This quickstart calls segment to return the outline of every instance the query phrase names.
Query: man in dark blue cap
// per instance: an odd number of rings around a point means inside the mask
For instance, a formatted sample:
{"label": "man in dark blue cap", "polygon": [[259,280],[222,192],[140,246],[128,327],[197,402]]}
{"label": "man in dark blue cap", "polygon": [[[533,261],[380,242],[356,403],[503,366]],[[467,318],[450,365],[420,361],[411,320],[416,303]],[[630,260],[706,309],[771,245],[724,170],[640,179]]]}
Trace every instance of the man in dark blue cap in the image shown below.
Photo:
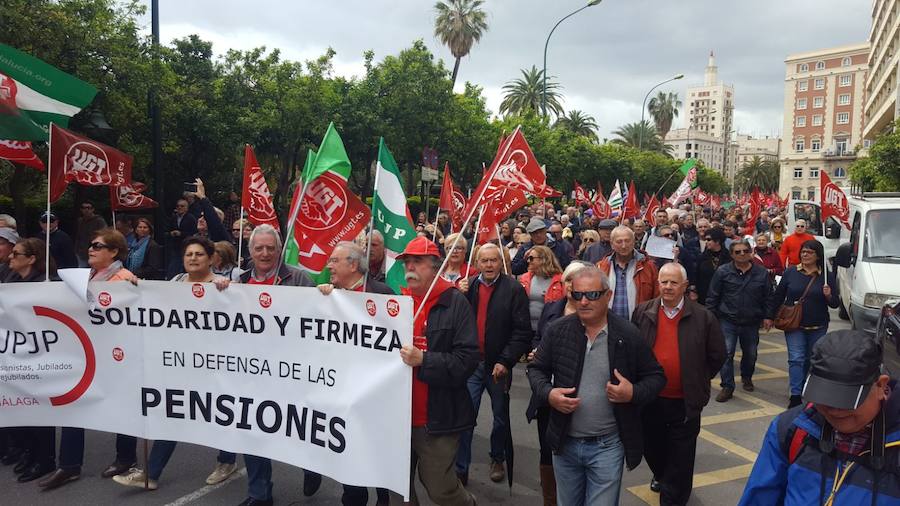
{"label": "man in dark blue cap", "polygon": [[805,403],[782,413],[771,423],[739,505],[774,504],[866,504],[900,504],[900,394],[892,394],[897,385],[883,369],[883,345],[862,331],[840,330],[825,335],[813,346],[809,373],[802,393]]}

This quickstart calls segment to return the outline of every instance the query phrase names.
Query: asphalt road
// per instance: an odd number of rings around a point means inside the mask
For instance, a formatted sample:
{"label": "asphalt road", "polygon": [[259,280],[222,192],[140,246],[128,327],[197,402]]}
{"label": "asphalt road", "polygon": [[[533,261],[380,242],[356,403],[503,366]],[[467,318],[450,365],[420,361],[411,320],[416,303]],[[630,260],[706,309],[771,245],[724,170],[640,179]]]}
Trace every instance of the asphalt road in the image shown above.
{"label": "asphalt road", "polygon": [[[711,402],[703,413],[701,434],[698,443],[693,495],[689,505],[718,505],[736,504],[753,464],[764,433],[771,419],[783,410],[787,402],[787,367],[783,333],[775,331],[763,334],[755,379],[756,392],[748,393],[738,389],[733,400],[726,403]],[[81,479],[56,490],[43,493],[35,483],[17,484],[10,467],[0,467],[0,481],[4,490],[0,504],[38,506],[81,505],[102,506],[187,505],[238,505],[246,496],[246,480],[243,462],[239,459],[240,471],[222,484],[210,487],[203,482],[215,465],[216,450],[189,444],[180,444],[161,478],[158,490],[149,492],[126,488],[101,478],[99,474],[114,457],[115,435],[88,431],[85,462]],[[542,504],[538,470],[538,444],[535,424],[527,424],[524,414],[530,394],[523,368],[516,366],[511,393],[512,428],[516,444],[514,481],[511,491],[506,482],[494,483],[488,478],[490,413],[489,398],[484,397],[473,445],[473,461],[468,488],[475,494],[480,504],[535,506]],[[302,472],[295,467],[276,463],[273,470],[275,504],[340,505],[341,486],[327,477],[317,495],[307,498],[302,495]],[[635,470],[624,474],[621,505],[658,504],[657,496],[649,490],[650,470],[643,464]],[[893,348],[886,349],[886,361],[894,376],[900,375],[900,358]],[[847,328],[846,322],[840,321],[834,314],[831,329]],[[419,497],[428,505],[425,493],[419,485]],[[713,381],[713,397],[718,391],[718,379]],[[375,504],[374,490],[369,503]]]}

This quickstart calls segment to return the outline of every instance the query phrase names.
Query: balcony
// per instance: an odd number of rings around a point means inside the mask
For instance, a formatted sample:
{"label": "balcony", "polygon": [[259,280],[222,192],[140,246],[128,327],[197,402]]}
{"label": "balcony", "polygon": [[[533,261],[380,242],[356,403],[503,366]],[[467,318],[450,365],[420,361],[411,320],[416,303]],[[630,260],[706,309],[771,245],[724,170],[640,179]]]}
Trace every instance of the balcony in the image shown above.
{"label": "balcony", "polygon": [[852,158],[856,157],[856,151],[849,149],[842,149],[832,148],[822,152],[825,158],[831,159],[848,158]]}

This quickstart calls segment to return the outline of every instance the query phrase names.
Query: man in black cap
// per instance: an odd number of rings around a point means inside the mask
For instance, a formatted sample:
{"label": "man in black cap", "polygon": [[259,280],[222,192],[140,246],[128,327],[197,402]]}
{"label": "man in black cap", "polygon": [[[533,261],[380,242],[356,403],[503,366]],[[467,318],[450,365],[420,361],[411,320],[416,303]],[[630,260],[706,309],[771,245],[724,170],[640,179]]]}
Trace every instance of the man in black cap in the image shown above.
{"label": "man in black cap", "polygon": [[531,236],[531,241],[519,248],[515,257],[511,263],[511,269],[513,274],[517,276],[522,274],[527,271],[526,253],[534,246],[539,245],[545,245],[551,249],[559,262],[562,269],[568,266],[571,261],[571,256],[568,251],[562,240],[557,241],[547,234],[547,226],[542,218],[537,216],[530,219],[525,231]]}
{"label": "man in black cap", "polygon": [[900,394],[892,394],[898,383],[887,375],[882,362],[882,344],[861,331],[842,330],[828,333],[813,346],[809,372],[802,394],[806,403],[782,413],[771,423],[739,504],[744,505],[773,504],[900,504]]}
{"label": "man in black cap", "polygon": [[612,247],[610,242],[611,232],[618,224],[615,220],[609,219],[604,219],[598,224],[597,229],[600,238],[598,242],[585,249],[582,260],[595,264],[612,253]]}
{"label": "man in black cap", "polygon": [[50,253],[56,264],[58,269],[74,268],[78,267],[78,260],[75,253],[74,243],[69,235],[65,232],[58,228],[58,219],[54,213],[45,211],[40,218],[40,225],[42,230],[41,239],[46,237],[47,229],[49,226],[49,233]]}

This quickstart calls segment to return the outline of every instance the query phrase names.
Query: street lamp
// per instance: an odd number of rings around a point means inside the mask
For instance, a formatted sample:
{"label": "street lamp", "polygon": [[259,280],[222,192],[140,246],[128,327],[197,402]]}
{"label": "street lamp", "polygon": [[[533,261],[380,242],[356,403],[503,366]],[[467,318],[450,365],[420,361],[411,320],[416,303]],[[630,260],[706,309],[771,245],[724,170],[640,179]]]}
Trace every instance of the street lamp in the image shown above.
{"label": "street lamp", "polygon": [[587,4],[562,18],[556,23],[549,33],[545,43],[544,53],[543,74],[542,112],[542,115],[546,118],[547,114],[546,107],[547,72],[547,51],[550,38],[555,30],[563,21],[587,8],[598,4],[603,0],[590,0]]}
{"label": "street lamp", "polygon": [[682,79],[684,76],[684,74],[677,74],[671,78],[657,84],[650,89],[645,96],[642,105],[642,109],[641,120],[639,134],[639,144],[638,149],[641,150],[642,148],[643,134],[645,117],[646,103],[649,96],[655,89],[669,82]]}

